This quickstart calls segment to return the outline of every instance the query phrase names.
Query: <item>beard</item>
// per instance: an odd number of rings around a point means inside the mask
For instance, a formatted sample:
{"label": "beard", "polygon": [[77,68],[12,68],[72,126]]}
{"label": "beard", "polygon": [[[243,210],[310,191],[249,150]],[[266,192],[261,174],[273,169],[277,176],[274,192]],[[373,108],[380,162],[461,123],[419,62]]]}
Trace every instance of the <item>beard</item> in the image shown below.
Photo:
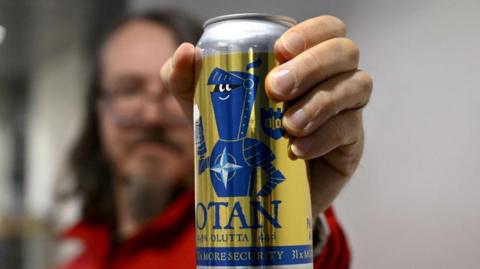
{"label": "beard", "polygon": [[[184,161],[186,154],[190,153],[181,139],[170,134],[163,128],[151,127],[132,134],[127,145],[128,158],[118,167],[116,175],[116,190],[118,209],[121,219],[126,219],[141,225],[152,220],[161,214],[180,191],[184,189],[188,184],[185,184],[186,179],[191,177],[189,173],[193,173],[193,165]],[[178,163],[185,163],[191,168],[186,168]]]}
{"label": "beard", "polygon": [[143,224],[152,220],[163,212],[175,195],[175,190],[179,187],[174,185],[171,181],[166,178],[131,177],[125,179],[125,191],[127,206],[129,212],[126,212],[132,220],[139,224]]}

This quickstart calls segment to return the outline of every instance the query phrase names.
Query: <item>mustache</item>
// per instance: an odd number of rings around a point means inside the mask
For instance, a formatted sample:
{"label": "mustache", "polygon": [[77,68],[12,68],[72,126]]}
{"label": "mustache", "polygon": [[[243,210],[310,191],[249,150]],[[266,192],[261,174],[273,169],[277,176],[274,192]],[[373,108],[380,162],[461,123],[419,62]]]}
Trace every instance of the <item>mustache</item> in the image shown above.
{"label": "mustache", "polygon": [[161,128],[147,128],[133,136],[129,142],[129,146],[128,149],[130,150],[140,144],[145,143],[158,143],[163,145],[179,153],[183,152],[183,148],[181,144],[174,140],[166,133],[165,129]]}

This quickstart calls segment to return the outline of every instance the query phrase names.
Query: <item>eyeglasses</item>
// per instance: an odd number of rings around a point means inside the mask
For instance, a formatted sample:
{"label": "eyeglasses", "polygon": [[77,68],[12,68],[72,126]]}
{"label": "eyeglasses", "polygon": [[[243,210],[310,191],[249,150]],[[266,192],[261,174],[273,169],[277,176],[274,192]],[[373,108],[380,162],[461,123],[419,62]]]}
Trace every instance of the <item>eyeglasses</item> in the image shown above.
{"label": "eyeglasses", "polygon": [[123,86],[112,89],[103,89],[100,99],[106,106],[108,110],[114,119],[118,123],[123,126],[129,126],[141,124],[147,107],[152,104],[161,107],[160,113],[165,113],[162,117],[166,121],[169,126],[182,126],[190,124],[183,114],[179,109],[175,99],[169,92],[163,90],[160,96],[154,96],[146,90],[136,87]]}

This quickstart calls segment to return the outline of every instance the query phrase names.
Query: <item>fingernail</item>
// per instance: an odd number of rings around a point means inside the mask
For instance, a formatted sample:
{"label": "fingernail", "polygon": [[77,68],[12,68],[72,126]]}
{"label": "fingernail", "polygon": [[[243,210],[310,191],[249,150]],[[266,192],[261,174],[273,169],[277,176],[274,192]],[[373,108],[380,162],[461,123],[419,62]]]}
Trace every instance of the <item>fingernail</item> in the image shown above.
{"label": "fingernail", "polygon": [[304,51],[305,49],[305,40],[301,34],[297,32],[293,31],[294,32],[290,32],[286,33],[282,40],[284,46],[287,51],[294,55],[296,55]]}
{"label": "fingernail", "polygon": [[309,121],[306,113],[305,112],[303,108],[300,108],[292,114],[286,117],[288,118],[286,119],[291,128],[299,131],[304,129],[307,124]]}
{"label": "fingernail", "polygon": [[270,82],[271,90],[273,91],[277,94],[281,96],[286,96],[290,90],[291,91],[294,88],[295,84],[295,79],[291,71],[287,69],[281,69],[277,71],[274,71],[270,76]]}
{"label": "fingernail", "polygon": [[292,143],[291,148],[292,152],[298,157],[305,157],[308,153],[310,150],[312,146],[312,140],[310,139],[305,139],[307,138],[301,139],[298,138]]}

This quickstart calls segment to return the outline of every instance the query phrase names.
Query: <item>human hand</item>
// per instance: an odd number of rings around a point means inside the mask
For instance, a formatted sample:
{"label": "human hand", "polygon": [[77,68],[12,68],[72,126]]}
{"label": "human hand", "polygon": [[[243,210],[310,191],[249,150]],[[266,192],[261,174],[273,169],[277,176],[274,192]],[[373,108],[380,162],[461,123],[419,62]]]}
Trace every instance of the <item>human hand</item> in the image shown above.
{"label": "human hand", "polygon": [[346,183],[352,176],[357,167],[363,153],[364,135],[362,121],[362,108],[368,103],[372,90],[372,80],[366,72],[358,70],[359,50],[355,43],[346,37],[346,27],[343,22],[333,16],[320,16],[305,21],[291,28],[276,42],[274,52],[280,64],[270,72],[266,79],[266,91],[270,98],[279,101],[288,101],[290,105],[283,119],[283,126],[291,137],[292,141],[290,150],[294,158],[310,159],[310,184],[312,200],[312,209],[314,216],[328,208]]}
{"label": "human hand", "polygon": [[[311,189],[313,215],[319,214],[329,206],[356,169],[362,154],[363,144],[362,108],[368,103],[372,88],[372,80],[368,74],[358,69],[359,49],[350,39],[345,38],[346,28],[343,22],[331,16],[319,16],[305,21],[289,29],[275,44],[274,54],[280,64],[270,72],[266,79],[266,91],[270,98],[279,101],[288,101],[290,105],[283,119],[283,125],[292,139],[291,153],[296,157],[310,160]],[[192,117],[193,99],[195,84],[195,47],[191,44],[185,43],[180,45],[174,54],[163,66],[160,73],[163,85],[174,94],[187,117]],[[290,82],[285,78],[292,77]]]}

